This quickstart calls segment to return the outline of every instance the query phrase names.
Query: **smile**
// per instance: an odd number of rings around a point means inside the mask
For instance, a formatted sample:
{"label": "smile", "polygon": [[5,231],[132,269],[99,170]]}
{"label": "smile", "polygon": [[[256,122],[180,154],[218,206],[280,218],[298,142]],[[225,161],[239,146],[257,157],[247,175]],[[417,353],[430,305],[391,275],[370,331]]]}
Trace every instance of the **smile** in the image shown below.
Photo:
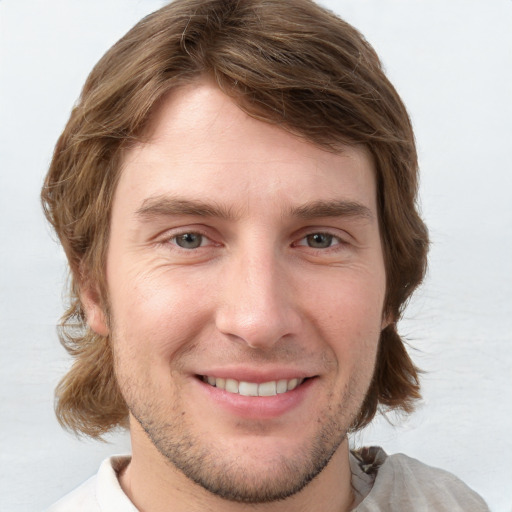
{"label": "smile", "polygon": [[267,397],[285,393],[293,390],[302,384],[305,379],[301,378],[285,379],[260,383],[246,382],[228,378],[218,378],[210,376],[201,376],[202,380],[212,386],[224,390],[229,393],[237,394],[245,396],[258,397]]}

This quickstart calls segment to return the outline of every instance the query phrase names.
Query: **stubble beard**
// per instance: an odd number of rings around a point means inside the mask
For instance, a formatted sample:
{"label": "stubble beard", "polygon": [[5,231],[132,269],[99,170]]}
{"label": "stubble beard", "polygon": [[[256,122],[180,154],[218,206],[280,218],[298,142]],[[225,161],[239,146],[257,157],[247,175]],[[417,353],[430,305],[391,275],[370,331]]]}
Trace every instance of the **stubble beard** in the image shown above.
{"label": "stubble beard", "polygon": [[346,438],[347,432],[355,417],[346,418],[346,410],[354,410],[349,405],[353,398],[349,394],[334,407],[330,406],[318,420],[319,428],[313,439],[306,440],[295,451],[293,458],[277,455],[267,464],[268,470],[255,473],[234,454],[226,453],[230,450],[219,450],[214,440],[192,435],[185,412],[174,409],[169,417],[178,419],[172,423],[154,419],[159,418],[157,402],[152,404],[139,399],[126,400],[131,414],[140,425],[166,462],[183,473],[186,477],[217,497],[234,502],[252,504],[261,504],[283,500],[299,492],[323,471],[340,445]]}
{"label": "stubble beard", "polygon": [[208,434],[193,434],[196,420],[189,418],[179,399],[169,397],[162,399],[165,394],[161,389],[157,389],[147,373],[138,381],[119,358],[119,354],[114,349],[114,371],[118,385],[130,413],[144,431],[151,442],[172,470],[176,469],[193,482],[215,496],[233,502],[249,504],[262,504],[283,500],[297,494],[325,469],[329,462],[346,438],[359,413],[370,384],[371,376],[356,375],[341,389],[330,391],[325,400],[326,406],[316,419],[318,427],[312,435],[296,447],[291,458],[279,453],[266,462],[266,469],[256,471],[243,461],[243,457],[224,446],[218,446]]}

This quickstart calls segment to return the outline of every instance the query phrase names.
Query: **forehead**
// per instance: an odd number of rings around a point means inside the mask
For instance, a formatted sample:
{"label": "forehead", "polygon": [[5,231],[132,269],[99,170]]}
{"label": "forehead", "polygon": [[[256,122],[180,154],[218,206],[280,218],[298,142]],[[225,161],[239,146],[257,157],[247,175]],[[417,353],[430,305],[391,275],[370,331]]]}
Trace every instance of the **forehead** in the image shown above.
{"label": "forehead", "polygon": [[169,94],[154,113],[144,142],[132,148],[125,154],[114,204],[127,202],[140,203],[155,195],[187,195],[202,199],[236,204],[243,209],[257,198],[264,198],[273,203],[279,202],[296,206],[309,201],[349,199],[365,203],[368,208],[375,210],[376,186],[372,159],[365,147],[343,146],[338,153],[327,151],[278,127],[251,117],[241,110],[234,100],[222,93],[216,85],[205,81],[182,87]]}

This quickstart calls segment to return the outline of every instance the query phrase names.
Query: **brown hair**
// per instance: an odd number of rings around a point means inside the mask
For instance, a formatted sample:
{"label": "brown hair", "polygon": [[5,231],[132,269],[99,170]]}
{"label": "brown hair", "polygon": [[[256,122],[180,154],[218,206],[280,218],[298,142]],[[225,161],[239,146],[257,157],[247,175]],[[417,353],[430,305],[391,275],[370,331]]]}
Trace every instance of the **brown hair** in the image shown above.
{"label": "brown hair", "polygon": [[110,213],[123,150],[142,135],[152,111],[167,92],[207,74],[230,96],[251,116],[278,125],[328,150],[336,151],[342,143],[363,144],[373,155],[377,174],[379,215],[387,278],[385,314],[394,321],[381,334],[376,370],[370,388],[353,429],[361,428],[370,422],[379,407],[411,411],[419,393],[418,371],[412,362],[396,329],[403,307],[424,276],[429,237],[416,209],[417,181],[417,159],[412,128],[405,107],[384,74],[377,55],[358,31],[325,9],[307,0],[177,0],[143,19],[104,55],[88,78],[67,125],[58,142],[41,195],[46,216],[53,225],[66,252],[72,272],[70,305],[61,322],[60,340],[74,358],[74,365],[57,387],[56,413],[62,425],[95,438],[118,426],[125,426],[128,412],[114,376],[110,340],[89,330],[78,292],[85,279],[95,282],[105,306],[107,301],[104,266],[109,234]]}

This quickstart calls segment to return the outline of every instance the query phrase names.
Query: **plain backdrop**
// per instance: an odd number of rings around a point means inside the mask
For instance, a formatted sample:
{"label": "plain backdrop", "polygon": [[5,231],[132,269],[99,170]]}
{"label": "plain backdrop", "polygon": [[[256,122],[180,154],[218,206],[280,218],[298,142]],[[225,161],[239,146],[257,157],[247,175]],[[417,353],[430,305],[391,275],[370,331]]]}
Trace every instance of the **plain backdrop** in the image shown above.
{"label": "plain backdrop", "polygon": [[[408,107],[416,130],[422,175],[421,206],[433,239],[427,280],[409,307],[400,328],[409,343],[414,361],[424,369],[422,403],[415,415],[393,425],[382,419],[352,439],[353,445],[380,444],[389,452],[402,452],[453,472],[482,494],[494,512],[512,511],[512,199],[512,0],[324,0],[325,4],[360,29],[380,54],[389,75]],[[71,363],[57,340],[55,325],[61,313],[66,270],[65,260],[42,216],[38,195],[55,143],[89,70],[102,54],[142,16],[164,4],[155,0],[0,0],[0,509],[11,512],[41,510],[94,473],[103,458],[113,453],[130,451],[126,434],[113,435],[110,444],[78,440],[61,430],[53,416],[53,388]]]}

